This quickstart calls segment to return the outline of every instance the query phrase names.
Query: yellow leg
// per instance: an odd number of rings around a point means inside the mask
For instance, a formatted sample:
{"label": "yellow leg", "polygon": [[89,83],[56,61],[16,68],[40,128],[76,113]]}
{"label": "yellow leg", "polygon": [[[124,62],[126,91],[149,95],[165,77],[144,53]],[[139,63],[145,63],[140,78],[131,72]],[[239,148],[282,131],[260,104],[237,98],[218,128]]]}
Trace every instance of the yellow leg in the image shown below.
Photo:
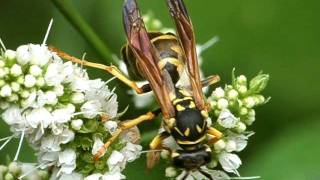
{"label": "yellow leg", "polygon": [[169,137],[169,134],[165,132],[162,133],[158,135],[153,139],[149,145],[150,148],[150,152],[147,153],[147,168],[149,169],[153,168],[155,164],[159,159],[159,152],[155,152],[154,150],[161,149],[162,145],[161,146],[162,141],[168,137]]}
{"label": "yellow leg", "polygon": [[208,128],[207,132],[208,136],[209,136],[213,139],[209,140],[208,144],[211,145],[209,144],[213,144],[219,140],[223,135],[221,132],[214,128],[210,127],[211,128]]}
{"label": "yellow leg", "polygon": [[79,59],[66,53],[62,51],[57,48],[53,47],[49,47],[49,49],[53,52],[57,53],[58,56],[62,58],[73,62],[79,64],[86,66],[95,68],[100,69],[106,71],[116,77],[124,83],[133,89],[139,94],[141,94],[147,91],[149,91],[145,89],[149,89],[148,87],[144,86],[142,88],[138,87],[136,83],[127,77],[115,66],[111,65],[109,66],[97,63],[93,63],[88,61]]}
{"label": "yellow leg", "polygon": [[114,133],[110,139],[104,144],[104,146],[99,149],[97,153],[96,153],[93,158],[95,162],[96,161],[103,155],[106,150],[117,138],[124,130],[129,129],[143,122],[143,121],[152,120],[157,115],[153,114],[155,113],[149,112],[145,114],[140,116],[137,118],[131,120],[127,120],[120,123],[119,126],[118,130]]}
{"label": "yellow leg", "polygon": [[214,76],[209,76],[209,77],[201,81],[202,85],[202,87],[206,87],[216,83],[220,81],[220,77],[217,75],[212,75]]}

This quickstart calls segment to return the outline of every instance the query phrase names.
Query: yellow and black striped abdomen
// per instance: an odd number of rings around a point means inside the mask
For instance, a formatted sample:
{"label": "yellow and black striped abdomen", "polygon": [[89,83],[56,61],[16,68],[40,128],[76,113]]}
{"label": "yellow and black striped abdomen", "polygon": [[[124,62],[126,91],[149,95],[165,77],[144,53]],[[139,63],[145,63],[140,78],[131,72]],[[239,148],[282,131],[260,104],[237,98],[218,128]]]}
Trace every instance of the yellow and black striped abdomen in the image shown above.
{"label": "yellow and black striped abdomen", "polygon": [[[179,80],[180,74],[184,67],[184,62],[181,47],[178,40],[176,36],[172,34],[165,34],[157,32],[152,32],[154,33],[149,33],[149,37],[151,42],[154,46],[157,54],[159,58],[157,64],[160,70],[167,70],[169,73],[172,80],[174,84]],[[125,45],[122,51],[122,56],[125,63],[127,67],[129,72],[129,76],[134,80],[145,80],[145,76],[140,69],[136,59],[133,53],[128,45]]]}

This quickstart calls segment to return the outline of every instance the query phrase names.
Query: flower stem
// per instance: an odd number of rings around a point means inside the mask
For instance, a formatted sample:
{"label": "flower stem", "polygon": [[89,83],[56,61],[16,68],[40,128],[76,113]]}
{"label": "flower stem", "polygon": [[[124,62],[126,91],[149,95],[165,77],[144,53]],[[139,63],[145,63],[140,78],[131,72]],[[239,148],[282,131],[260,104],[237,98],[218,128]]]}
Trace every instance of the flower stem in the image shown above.
{"label": "flower stem", "polygon": [[109,62],[109,63],[118,64],[117,59],[113,57],[112,53],[110,50],[103,42],[88,24],[78,12],[71,4],[68,0],[51,0],[53,3],[57,8],[73,26],[83,37],[95,50],[98,54],[102,58]]}

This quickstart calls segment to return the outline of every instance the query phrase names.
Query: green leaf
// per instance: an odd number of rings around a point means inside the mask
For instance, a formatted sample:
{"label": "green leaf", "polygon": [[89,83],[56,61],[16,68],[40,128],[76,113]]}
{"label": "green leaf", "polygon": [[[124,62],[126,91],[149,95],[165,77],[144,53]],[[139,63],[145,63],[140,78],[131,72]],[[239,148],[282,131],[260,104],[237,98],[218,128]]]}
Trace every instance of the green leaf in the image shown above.
{"label": "green leaf", "polygon": [[261,71],[259,74],[250,81],[249,87],[248,94],[254,94],[259,93],[265,89],[267,85],[269,80],[269,75],[267,74],[263,74]]}
{"label": "green leaf", "polygon": [[94,132],[98,129],[99,125],[99,124],[98,120],[94,119],[90,119],[90,120],[85,121],[85,123],[82,127],[78,132],[83,133],[90,133]]}
{"label": "green leaf", "polygon": [[297,180],[319,179],[320,175],[319,167],[320,157],[319,153],[320,151],[319,141],[320,117],[316,117],[309,119],[302,119],[298,124],[292,125],[285,129],[280,133],[278,133],[274,139],[268,139],[260,148],[255,150],[255,153],[250,153],[250,159],[243,162],[243,170],[240,170],[243,176],[253,176],[257,175],[262,177],[262,179]]}

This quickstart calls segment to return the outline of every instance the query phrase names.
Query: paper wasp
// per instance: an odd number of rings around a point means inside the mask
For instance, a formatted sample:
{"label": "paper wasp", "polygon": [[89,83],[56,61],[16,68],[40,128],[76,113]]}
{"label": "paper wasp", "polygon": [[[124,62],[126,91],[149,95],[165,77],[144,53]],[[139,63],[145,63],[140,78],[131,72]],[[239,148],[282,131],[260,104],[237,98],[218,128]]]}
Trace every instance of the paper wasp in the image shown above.
{"label": "paper wasp", "polygon": [[[172,161],[175,166],[188,170],[197,170],[202,171],[200,167],[210,162],[211,158],[211,153],[208,144],[213,143],[223,135],[218,130],[207,126],[208,111],[210,107],[207,102],[201,88],[210,85],[219,81],[219,76],[212,76],[202,81],[200,79],[195,40],[192,23],[182,0],[167,0],[167,4],[177,29],[177,36],[170,33],[165,34],[158,32],[147,32],[139,11],[136,0],[126,0],[123,9],[123,17],[124,27],[128,42],[122,50],[122,56],[128,68],[130,77],[134,80],[147,80],[149,83],[139,88],[135,82],[129,79],[124,75],[114,66],[107,66],[80,60],[56,49],[52,48],[60,56],[64,58],[80,64],[105,70],[115,76],[133,89],[139,94],[153,91],[161,110],[149,112],[135,119],[124,121],[121,123],[119,128],[94,157],[95,159],[99,159],[112,142],[126,129],[133,127],[144,121],[152,120],[161,112],[163,119],[162,127],[166,130],[154,138],[150,144],[150,150],[162,149],[161,142],[168,137],[172,136],[180,148],[177,150],[171,150]],[[148,166],[153,166],[152,161],[149,161]],[[202,172],[210,179],[209,175]],[[148,157],[152,159],[152,153]]]}

